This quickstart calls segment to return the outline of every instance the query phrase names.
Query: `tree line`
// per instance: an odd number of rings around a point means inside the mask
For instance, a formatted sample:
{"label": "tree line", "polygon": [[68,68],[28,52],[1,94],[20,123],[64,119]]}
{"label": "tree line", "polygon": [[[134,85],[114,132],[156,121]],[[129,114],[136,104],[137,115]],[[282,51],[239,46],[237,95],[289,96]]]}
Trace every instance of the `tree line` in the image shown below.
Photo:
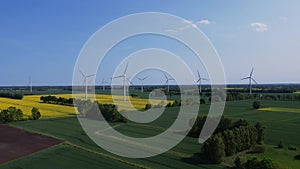
{"label": "tree line", "polygon": [[241,162],[243,161],[238,157],[237,157],[234,162],[235,166],[234,165],[233,169],[279,169],[279,167],[275,164],[274,163],[271,159],[267,159],[265,158],[261,160],[260,160],[255,157],[253,157],[249,159],[245,162]]}
{"label": "tree line", "polygon": [[0,111],[0,123],[6,123],[19,121],[30,120],[37,120],[41,117],[41,113],[40,112],[37,108],[33,107],[31,111],[31,116],[27,117],[29,118],[24,118],[24,115],[21,109],[16,109],[18,108],[14,107],[11,106],[6,109]]}
{"label": "tree line", "polygon": [[[249,149],[255,145],[262,144],[264,139],[265,129],[261,123],[259,122],[254,126],[245,120],[241,119],[233,122],[233,120],[228,118],[222,117],[216,129],[213,134],[209,139],[205,141],[202,147],[201,152],[205,158],[208,163],[218,164],[222,162],[225,156],[231,156],[239,152]],[[217,124],[217,119],[204,116],[200,116],[196,119],[192,119],[190,123],[195,122],[192,128],[189,133],[189,136],[198,137],[202,129],[207,118],[210,118],[210,120],[215,120]]]}
{"label": "tree line", "polygon": [[227,96],[226,101],[231,101],[244,100],[253,99],[266,100],[283,101],[300,101],[300,94],[289,93],[281,94],[283,93],[275,94],[251,94],[253,95],[243,93],[235,92],[227,92]]}
{"label": "tree line", "polygon": [[[90,119],[97,120],[104,120],[111,122],[127,122],[127,119],[123,116],[121,114],[118,110],[118,108],[116,105],[112,104],[101,104],[97,101],[92,102],[89,100],[74,100],[74,104],[78,111],[80,116],[83,117]],[[100,114],[101,111],[102,117]],[[100,113],[99,111],[100,109]]]}
{"label": "tree line", "polygon": [[22,100],[23,98],[23,94],[21,93],[16,93],[6,92],[2,92],[1,94],[0,92],[0,97],[8,98]]}
{"label": "tree line", "polygon": [[66,98],[53,96],[49,95],[50,96],[41,96],[40,99],[43,103],[57,104],[64,105],[71,105],[75,104],[73,102],[73,98]]}

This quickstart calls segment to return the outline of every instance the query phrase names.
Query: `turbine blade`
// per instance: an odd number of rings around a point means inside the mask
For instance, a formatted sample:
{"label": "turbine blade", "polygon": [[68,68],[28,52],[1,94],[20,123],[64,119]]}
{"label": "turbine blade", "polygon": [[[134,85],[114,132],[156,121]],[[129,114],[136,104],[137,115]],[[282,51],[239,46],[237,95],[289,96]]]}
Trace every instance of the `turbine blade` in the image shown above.
{"label": "turbine blade", "polygon": [[201,76],[198,70],[197,71],[197,73],[200,80]]}
{"label": "turbine blade", "polygon": [[129,78],[126,78],[126,79],[131,85],[135,85],[132,83],[132,80],[131,82]]}
{"label": "turbine blade", "polygon": [[148,76],[147,76],[142,79],[143,80],[144,80],[148,78]]}
{"label": "turbine blade", "polygon": [[250,77],[252,77],[252,76],[254,69],[253,67],[250,74]]}
{"label": "turbine blade", "polygon": [[119,78],[124,77],[124,75],[120,75],[120,76],[113,77],[110,79],[115,79]]}
{"label": "turbine blade", "polygon": [[244,77],[246,78],[242,78],[241,80],[245,80],[251,78],[249,77]]}
{"label": "turbine blade", "polygon": [[84,78],[85,76],[85,75],[81,70],[80,68],[79,71]]}
{"label": "turbine blade", "polygon": [[258,84],[256,80],[253,78],[250,79],[252,80],[257,84]]}
{"label": "turbine blade", "polygon": [[167,79],[165,83],[165,85],[167,85],[169,81],[169,79]]}
{"label": "turbine blade", "polygon": [[97,74],[94,74],[86,76],[87,77],[91,77],[96,75]]}
{"label": "turbine blade", "polygon": [[202,80],[204,80],[208,81],[210,79],[202,78]]}
{"label": "turbine blade", "polygon": [[126,74],[128,66],[128,64],[127,62],[124,72],[124,76]]}
{"label": "turbine blade", "polygon": [[164,73],[165,78],[168,79],[168,75],[167,77],[166,73]]}
{"label": "turbine blade", "polygon": [[199,78],[196,83],[200,82],[201,78]]}
{"label": "turbine blade", "polygon": [[142,79],[138,77],[136,78],[141,81],[142,81]]}

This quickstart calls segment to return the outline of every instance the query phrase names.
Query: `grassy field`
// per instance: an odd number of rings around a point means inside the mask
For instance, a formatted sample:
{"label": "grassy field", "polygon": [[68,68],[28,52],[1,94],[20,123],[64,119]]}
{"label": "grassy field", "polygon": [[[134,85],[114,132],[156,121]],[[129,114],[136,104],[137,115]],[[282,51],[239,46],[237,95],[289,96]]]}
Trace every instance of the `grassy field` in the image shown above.
{"label": "grassy field", "polygon": [[[31,111],[32,107],[37,107],[40,111],[42,115],[42,119],[43,118],[62,117],[71,116],[76,114],[76,110],[71,106],[67,106],[41,103],[39,98],[44,95],[27,95],[29,96],[24,96],[23,100],[18,100],[6,98],[0,98],[0,109],[5,109],[9,107],[10,106],[14,106],[21,109],[26,116],[31,115]],[[150,102],[154,105],[162,103],[161,102],[161,100],[151,100],[139,98],[128,97],[128,101],[127,102],[119,101],[123,99],[123,97],[121,96],[115,96],[116,102],[118,106],[119,110],[131,110],[138,109],[140,110],[144,108],[146,104],[150,103]],[[114,103],[111,95],[104,95],[98,94],[97,93],[96,98],[100,103],[105,104],[110,104]],[[57,97],[72,98],[72,94],[60,94],[56,95],[53,95]],[[172,101],[168,101],[166,103],[170,102]]]}
{"label": "grassy field", "polygon": [[130,168],[128,169],[134,168],[138,168],[140,167],[128,164],[118,161],[100,156],[94,153],[83,150],[72,146],[67,144],[63,144],[56,146],[39,152],[28,156],[24,158],[8,163],[0,168],[7,169],[18,169],[23,168],[34,169],[38,169],[45,168],[43,169],[63,168],[67,168],[80,169],[88,167],[91,168]]}
{"label": "grassy field", "polygon": [[[67,144],[73,145],[76,147],[85,151],[92,152],[100,158],[108,158],[111,160],[120,161],[126,164],[128,163],[135,166],[142,166],[145,168],[212,168],[216,169],[223,168],[218,166],[210,165],[204,165],[198,164],[196,165],[184,162],[185,159],[187,159],[195,153],[199,152],[201,145],[197,143],[197,140],[193,138],[187,138],[180,144],[170,151],[158,156],[144,159],[132,159],[120,157],[109,153],[96,145],[86,136],[75,117],[69,117],[67,118],[57,118],[41,120],[36,122],[31,122],[27,121],[15,123],[12,124],[13,126],[34,132],[40,133],[60,139],[65,140]],[[142,126],[138,126],[134,123],[129,123],[127,124],[121,124],[121,126],[117,128],[120,132],[128,134],[134,132],[134,137],[142,137],[150,135],[154,132],[161,132],[165,129],[162,127],[156,127],[144,125]],[[20,159],[2,166],[4,167],[11,166],[13,167],[19,165],[25,159]],[[39,153],[38,152],[40,158],[46,159],[47,158],[52,158]],[[82,166],[82,168],[94,168],[89,166]],[[115,125],[120,125],[120,123],[116,123]],[[100,165],[98,167],[106,167]],[[69,164],[71,168],[72,164]]]}
{"label": "grassy field", "polygon": [[[201,164],[191,157],[200,152],[201,146],[195,138],[187,137],[178,145],[171,150],[158,156],[144,159],[132,159],[120,157],[109,153],[95,145],[85,134],[79,124],[77,118],[73,117],[66,117],[64,118],[56,118],[40,120],[35,122],[28,121],[12,123],[13,126],[34,132],[45,134],[66,141],[64,148],[67,151],[80,151],[86,151],[87,154],[91,153],[102,161],[104,158],[124,164],[134,166],[150,168],[225,168],[220,166]],[[262,101],[263,108],[258,110],[252,110],[252,100],[246,100],[242,101],[227,102],[224,115],[236,119],[242,118],[254,122],[261,121],[266,127],[265,145],[267,143],[267,151],[263,154],[255,155],[262,158],[267,157],[272,159],[278,163],[283,169],[293,169],[300,165],[300,161],[295,160],[292,158],[300,152],[298,151],[291,151],[286,149],[279,149],[273,148],[278,144],[281,139],[286,146],[292,145],[300,148],[300,136],[298,133],[300,129],[300,113],[293,110],[300,110],[300,106],[299,102],[272,101]],[[151,123],[145,124],[139,124],[130,122],[126,124],[124,123],[117,123],[111,125],[118,126],[114,129],[129,136],[136,137],[147,137],[155,135],[162,132],[170,126],[177,115],[178,108],[168,108],[160,118]],[[36,154],[32,156],[23,158],[1,166],[0,168],[13,168],[19,166],[30,166],[29,161],[36,156],[37,165],[33,167],[42,167],[41,159],[45,163],[53,163],[66,168],[73,167],[71,162],[68,167],[66,163],[60,164],[59,158],[55,159],[50,158],[52,153],[55,154],[56,149],[51,149]],[[206,114],[209,109],[209,105],[201,105],[200,110],[200,114]],[[83,166],[88,159],[82,158],[83,162],[81,168],[91,168],[96,162],[86,167]],[[80,158],[80,153],[78,153],[78,158]],[[27,169],[32,167],[23,167]],[[76,155],[76,152],[71,155]],[[105,164],[102,165],[105,169]]]}

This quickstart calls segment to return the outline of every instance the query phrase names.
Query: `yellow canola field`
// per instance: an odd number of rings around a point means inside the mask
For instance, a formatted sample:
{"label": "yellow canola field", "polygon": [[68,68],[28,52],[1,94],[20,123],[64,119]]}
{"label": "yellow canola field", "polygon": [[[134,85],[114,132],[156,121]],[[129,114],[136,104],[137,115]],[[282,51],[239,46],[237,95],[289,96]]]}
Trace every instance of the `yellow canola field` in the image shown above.
{"label": "yellow canola field", "polygon": [[26,115],[31,115],[31,110],[33,107],[37,107],[41,113],[42,114],[42,118],[59,117],[63,117],[68,116],[75,115],[75,111],[74,107],[70,106],[66,106],[50,104],[40,103],[40,96],[38,95],[34,95],[32,96],[24,96],[22,100],[18,100],[5,98],[0,98],[0,109],[5,109],[9,107],[9,106],[13,106],[22,110],[25,116]]}
{"label": "yellow canola field", "polygon": [[[76,111],[74,107],[70,106],[59,105],[42,103],[40,101],[40,97],[43,95],[32,95],[28,96],[24,96],[22,100],[18,100],[6,98],[0,98],[0,109],[5,109],[9,107],[9,106],[13,106],[22,110],[25,116],[26,115],[31,115],[31,111],[32,107],[37,107],[41,113],[42,114],[42,118],[63,117],[69,116],[76,115]],[[119,110],[133,110],[138,109],[140,110],[144,108],[146,104],[150,103],[154,105],[162,103],[161,102],[161,100],[152,100],[137,98],[128,97],[126,102],[123,101],[123,97],[121,96],[114,96],[114,99],[117,101],[114,103],[111,95],[103,95],[97,94],[96,96],[96,100],[103,104],[114,104],[118,105]],[[57,97],[72,98],[72,94],[60,94],[58,95],[52,95]],[[168,101],[164,102],[166,104],[172,101]],[[84,96],[80,95],[80,97],[84,98]],[[46,96],[48,95],[44,95],[42,96]]]}
{"label": "yellow canola field", "polygon": [[275,107],[268,107],[266,108],[261,108],[258,110],[267,111],[280,112],[295,113],[300,113],[300,109],[294,108],[289,108]]}
{"label": "yellow canola field", "polygon": [[[123,99],[124,99],[123,96],[116,95],[114,96],[110,95],[96,94],[95,96],[97,101],[102,104],[113,104],[117,105],[119,110],[140,110],[146,107],[145,106],[145,105],[150,103],[153,105],[163,104],[162,103],[166,104],[170,102],[172,103],[174,101],[167,100],[169,101],[156,100],[152,99],[152,100],[142,98],[127,96],[127,101],[124,102]],[[72,94],[60,94],[58,95],[53,95],[57,97],[71,98],[73,97]],[[84,99],[85,95],[78,95],[80,94],[76,95],[76,98],[83,99]],[[88,98],[92,100],[94,100],[91,98],[95,97],[93,95],[89,95]],[[113,99],[112,97],[114,97],[114,101]]]}

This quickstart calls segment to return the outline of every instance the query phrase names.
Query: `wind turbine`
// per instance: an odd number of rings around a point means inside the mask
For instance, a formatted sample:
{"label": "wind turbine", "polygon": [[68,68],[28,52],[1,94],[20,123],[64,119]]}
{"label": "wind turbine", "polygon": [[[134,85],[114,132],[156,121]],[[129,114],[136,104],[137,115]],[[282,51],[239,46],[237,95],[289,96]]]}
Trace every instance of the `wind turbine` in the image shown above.
{"label": "wind turbine", "polygon": [[144,90],[143,89],[144,84],[143,81],[149,77],[147,76],[143,78],[136,77],[141,81],[142,84],[141,89],[142,94]]}
{"label": "wind turbine", "polygon": [[112,77],[112,79],[123,78],[123,93],[124,101],[126,101],[126,82],[127,80],[131,85],[132,83],[129,79],[128,81],[128,76],[127,78],[126,74],[128,66],[128,63],[127,63],[124,71],[122,75],[114,77]]}
{"label": "wind turbine", "polygon": [[102,84],[102,88],[104,92],[105,90],[105,84],[107,84],[109,83],[105,81],[103,77],[101,84]]}
{"label": "wind turbine", "polygon": [[84,74],[79,68],[79,71],[84,78],[83,84],[85,85],[85,98],[87,101],[88,88],[87,83],[87,79],[91,77],[97,75],[95,74],[88,75]]}
{"label": "wind turbine", "polygon": [[176,80],[172,78],[169,78],[164,72],[165,79],[166,77],[166,81],[165,85],[167,85],[167,90],[169,93],[169,81],[172,80]]}
{"label": "wind turbine", "polygon": [[253,81],[257,84],[256,80],[252,77],[254,69],[253,67],[249,76],[241,79],[242,80],[250,79],[249,80],[249,90],[251,96],[252,94],[252,81]]}
{"label": "wind turbine", "polygon": [[208,81],[207,80],[209,79],[203,78],[202,78],[198,70],[197,69],[198,78],[199,78],[196,83],[199,83],[200,90],[200,94],[202,91],[202,80]]}
{"label": "wind turbine", "polygon": [[29,76],[29,80],[28,84],[30,88],[30,92],[32,93],[32,83],[31,76]]}

